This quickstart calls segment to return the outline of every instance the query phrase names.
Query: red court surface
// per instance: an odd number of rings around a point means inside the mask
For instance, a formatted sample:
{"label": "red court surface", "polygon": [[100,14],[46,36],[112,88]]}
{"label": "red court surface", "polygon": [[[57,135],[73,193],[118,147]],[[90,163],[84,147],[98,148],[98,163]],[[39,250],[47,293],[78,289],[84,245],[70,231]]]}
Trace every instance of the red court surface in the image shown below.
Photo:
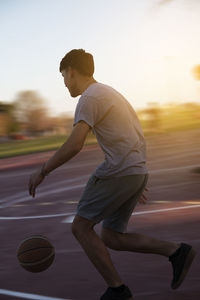
{"label": "red court surface", "polygon": [[[30,175],[55,152],[41,153],[0,160],[0,187],[1,191],[0,204],[0,235],[1,241],[0,300],[28,299],[55,300],[67,299],[76,300],[98,300],[107,288],[106,283],[94,267],[71,232],[71,225],[79,198],[90,175],[103,160],[104,156],[98,145],[85,146],[79,154],[62,166],[51,173],[37,189],[35,198],[30,197],[28,191],[28,183]],[[199,231],[200,225],[200,174],[195,172],[194,168],[200,166],[200,130],[147,138],[147,164],[149,171],[149,180],[147,185],[149,192],[144,193],[148,198],[146,206],[138,203],[129,221],[128,232],[134,231],[164,240],[189,243],[194,247],[197,252],[195,259],[182,285],[176,290],[171,290],[172,269],[171,264],[166,257],[160,255],[117,251],[109,249],[112,259],[122,279],[131,289],[135,300],[200,300],[200,259],[199,255],[200,245]],[[29,273],[19,265],[16,255],[16,250],[21,240],[33,234],[42,234],[48,237],[54,246],[56,251],[55,261],[46,271],[39,273]],[[101,233],[101,223],[95,226],[96,233]]]}

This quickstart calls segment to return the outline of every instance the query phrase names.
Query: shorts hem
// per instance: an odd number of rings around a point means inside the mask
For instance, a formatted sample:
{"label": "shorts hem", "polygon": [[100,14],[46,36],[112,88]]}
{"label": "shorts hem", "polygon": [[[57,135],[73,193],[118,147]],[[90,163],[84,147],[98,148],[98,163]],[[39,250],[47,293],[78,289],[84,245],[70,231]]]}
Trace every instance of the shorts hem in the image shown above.
{"label": "shorts hem", "polygon": [[114,228],[110,226],[104,225],[101,226],[106,229],[107,228],[120,233],[124,233],[128,230],[124,229]]}
{"label": "shorts hem", "polygon": [[95,222],[97,225],[100,221],[101,223],[101,220],[97,220],[84,214],[85,213],[77,212],[76,215],[78,215],[91,221]]}

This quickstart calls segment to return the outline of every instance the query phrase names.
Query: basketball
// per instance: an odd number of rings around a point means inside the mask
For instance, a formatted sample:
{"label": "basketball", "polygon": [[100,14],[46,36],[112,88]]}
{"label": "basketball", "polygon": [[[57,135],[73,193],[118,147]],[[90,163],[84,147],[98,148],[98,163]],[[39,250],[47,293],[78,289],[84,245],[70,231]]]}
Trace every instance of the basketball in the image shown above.
{"label": "basketball", "polygon": [[17,257],[20,264],[23,268],[30,272],[41,272],[45,270],[51,265],[54,260],[55,255],[55,251],[53,245],[49,242],[48,238],[42,235],[33,235],[23,240],[20,244],[17,249]]}

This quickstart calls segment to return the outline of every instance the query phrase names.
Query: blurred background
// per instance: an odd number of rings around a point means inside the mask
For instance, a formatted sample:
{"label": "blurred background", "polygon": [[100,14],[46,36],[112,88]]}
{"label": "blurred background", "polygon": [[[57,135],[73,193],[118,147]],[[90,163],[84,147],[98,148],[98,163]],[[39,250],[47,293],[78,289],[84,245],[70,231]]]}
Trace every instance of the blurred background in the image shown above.
{"label": "blurred background", "polygon": [[[187,242],[200,252],[199,228],[200,212],[200,66],[200,0],[27,0],[0,0],[0,132],[0,200],[1,280],[0,299],[5,300],[7,296],[26,299],[74,299],[78,300],[99,299],[106,284],[87,259],[79,244],[71,232],[71,226],[80,197],[90,176],[105,158],[92,132],[88,134],[85,144],[92,144],[84,147],[75,157],[52,172],[37,189],[35,199],[29,195],[28,186],[30,176],[42,166],[67,139],[71,132],[75,109],[80,96],[72,99],[59,70],[60,61],[68,51],[81,48],[93,54],[95,65],[94,77],[97,81],[111,86],[125,96],[137,113],[144,133],[147,146],[147,167],[149,171],[148,189],[145,193],[147,200],[146,205],[138,203],[129,220],[128,232],[136,231],[160,239],[178,243]],[[169,285],[172,278],[172,269],[160,256],[124,251],[116,251],[109,249],[117,269],[138,300],[164,300],[195,300],[200,299],[200,254],[179,291],[171,291]],[[22,269],[16,257],[17,246],[26,237],[39,234],[46,235],[56,248],[56,261],[47,271],[33,275]],[[100,234],[101,224],[95,227],[96,232]]]}
{"label": "blurred background", "polygon": [[[98,81],[112,86],[125,96],[137,113],[146,136],[166,134],[172,132],[200,129],[200,2],[196,0],[144,0],[136,1],[128,0],[122,1],[118,0],[100,1],[61,0],[57,2],[49,0],[0,0],[0,32],[1,36],[0,77],[1,86],[0,93],[0,158],[40,151],[44,151],[57,148],[71,132],[75,109],[79,98],[72,98],[64,84],[59,68],[60,61],[69,50],[82,48],[94,55],[95,69],[94,78]],[[87,143],[97,143],[92,133],[87,137]]]}

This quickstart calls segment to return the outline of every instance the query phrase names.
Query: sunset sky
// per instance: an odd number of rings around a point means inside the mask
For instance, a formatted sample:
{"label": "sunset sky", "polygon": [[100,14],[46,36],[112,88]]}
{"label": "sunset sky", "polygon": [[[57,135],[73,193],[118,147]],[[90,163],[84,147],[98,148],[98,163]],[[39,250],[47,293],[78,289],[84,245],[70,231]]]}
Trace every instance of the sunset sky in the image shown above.
{"label": "sunset sky", "polygon": [[12,102],[19,91],[28,90],[37,90],[46,101],[52,115],[58,114],[62,112],[69,112],[74,113],[76,105],[80,96],[72,98],[64,84],[59,68],[60,61],[66,53],[73,49],[82,48],[94,55],[95,69],[94,78],[98,81],[112,86],[125,96],[135,109],[147,107],[149,102],[158,102],[162,104],[169,102],[200,102],[200,81],[195,80],[192,75],[193,66],[200,63],[200,1],[196,0],[101,0],[60,0],[56,1],[50,0],[0,0],[0,33],[1,39],[0,72],[0,101]]}

